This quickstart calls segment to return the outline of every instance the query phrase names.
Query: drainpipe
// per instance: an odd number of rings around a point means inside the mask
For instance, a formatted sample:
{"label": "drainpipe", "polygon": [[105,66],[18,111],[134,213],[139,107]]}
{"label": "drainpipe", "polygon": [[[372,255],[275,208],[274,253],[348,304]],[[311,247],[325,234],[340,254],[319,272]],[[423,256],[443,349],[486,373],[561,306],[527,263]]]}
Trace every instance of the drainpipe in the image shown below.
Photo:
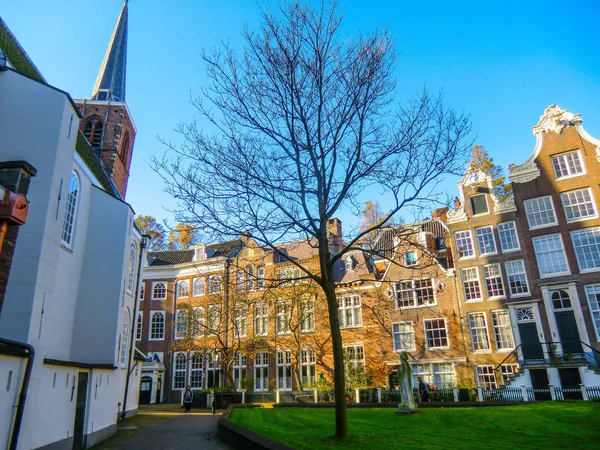
{"label": "drainpipe", "polygon": [[126,415],[126,410],[128,393],[130,380],[130,376],[133,370],[131,366],[133,348],[135,340],[135,336],[137,321],[137,307],[139,300],[138,296],[144,253],[147,245],[147,241],[151,238],[149,235],[142,235],[142,239],[140,245],[140,250],[134,295],[134,305],[132,319],[132,325],[130,328],[130,340],[129,344],[126,382],[123,401],[123,406],[119,418],[124,419]]}
{"label": "drainpipe", "polygon": [[27,362],[19,396],[19,399],[10,440],[9,450],[16,450],[23,417],[29,383],[31,376],[35,354],[34,348],[30,344],[11,340],[0,337],[0,343],[1,343],[28,351]]}

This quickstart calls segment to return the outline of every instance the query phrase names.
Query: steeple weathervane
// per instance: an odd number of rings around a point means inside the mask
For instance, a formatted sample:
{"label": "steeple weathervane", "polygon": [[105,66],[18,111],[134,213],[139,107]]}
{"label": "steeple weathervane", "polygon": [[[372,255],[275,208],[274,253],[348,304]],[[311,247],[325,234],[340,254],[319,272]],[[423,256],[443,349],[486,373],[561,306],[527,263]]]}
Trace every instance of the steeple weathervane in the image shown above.
{"label": "steeple weathervane", "polygon": [[126,0],[121,11],[118,21],[113,33],[92,92],[91,100],[125,102],[126,74],[127,44],[128,16],[128,1]]}

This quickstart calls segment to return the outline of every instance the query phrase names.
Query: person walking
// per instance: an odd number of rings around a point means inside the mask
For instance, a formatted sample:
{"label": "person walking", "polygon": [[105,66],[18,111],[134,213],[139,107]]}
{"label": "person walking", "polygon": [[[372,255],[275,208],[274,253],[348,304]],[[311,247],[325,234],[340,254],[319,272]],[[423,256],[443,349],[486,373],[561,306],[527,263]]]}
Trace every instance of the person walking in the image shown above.
{"label": "person walking", "polygon": [[418,391],[420,398],[420,402],[425,402],[429,401],[429,392],[428,394],[429,389],[428,385],[423,381],[422,377],[417,377],[418,385]]}
{"label": "person walking", "polygon": [[192,386],[188,385],[184,393],[184,400],[185,412],[190,412],[192,404],[193,398],[193,392],[191,391],[191,387]]}

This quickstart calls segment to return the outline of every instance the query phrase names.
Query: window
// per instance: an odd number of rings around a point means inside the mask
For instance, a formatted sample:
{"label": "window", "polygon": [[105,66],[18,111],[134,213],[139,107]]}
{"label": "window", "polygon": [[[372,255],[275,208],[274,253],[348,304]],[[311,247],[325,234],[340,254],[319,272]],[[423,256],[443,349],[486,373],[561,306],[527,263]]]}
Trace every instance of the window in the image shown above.
{"label": "window", "polygon": [[304,388],[316,386],[316,357],[315,353],[313,349],[302,349],[300,355],[301,381]]}
{"label": "window", "polygon": [[300,268],[295,267],[295,268],[284,269],[279,271],[279,278],[282,285],[292,284],[294,281],[299,279],[303,277],[303,274]]}
{"label": "window", "polygon": [[471,333],[472,345],[473,351],[486,351],[490,350],[490,344],[485,313],[481,312],[468,314],[470,331]]}
{"label": "window", "polygon": [[191,328],[190,332],[194,337],[203,336],[205,327],[204,312],[204,307],[195,307],[192,309],[193,315],[193,320],[194,319],[191,323]]}
{"label": "window", "polygon": [[472,239],[470,229],[465,231],[455,233],[456,246],[459,258],[463,258],[470,257],[474,256],[474,251]]}
{"label": "window", "polygon": [[121,158],[126,168],[127,166],[127,159],[129,146],[130,142],[129,137],[129,133],[125,131],[125,135],[122,143],[121,152]]}
{"label": "window", "polygon": [[453,363],[436,363],[432,364],[411,364],[413,381],[413,385],[416,389],[418,386],[418,382],[417,378],[421,377],[425,382],[431,386],[435,386],[442,389],[447,389],[456,386],[456,379],[454,367]]}
{"label": "window", "polygon": [[151,314],[150,327],[149,340],[164,340],[165,319],[165,315],[163,311],[152,311]]}
{"label": "window", "polygon": [[590,188],[585,188],[562,193],[561,194],[561,198],[567,222],[577,221],[588,218],[597,217],[597,216]]}
{"label": "window", "polygon": [[597,337],[600,341],[600,284],[596,284],[592,285],[588,285],[584,287],[585,292],[588,302]]}
{"label": "window", "polygon": [[221,276],[215,275],[209,277],[208,282],[208,292],[209,294],[213,294],[220,293],[222,288],[222,283]]}
{"label": "window", "polygon": [[133,293],[134,288],[135,268],[137,253],[137,244],[134,242],[132,242],[130,248],[129,266],[127,288],[128,292]]}
{"label": "window", "polygon": [[600,227],[598,228],[590,228],[577,230],[570,232],[580,271],[586,271],[600,268]]}
{"label": "window", "polygon": [[482,366],[477,366],[476,369],[478,384],[484,389],[489,390],[493,389],[497,389],[497,383],[493,365],[484,365]]}
{"label": "window", "polygon": [[166,284],[162,282],[158,282],[153,284],[152,296],[152,300],[161,300],[166,299]]}
{"label": "window", "polygon": [[417,264],[417,252],[415,251],[409,251],[404,253],[404,261],[406,266],[412,266]]}
{"label": "window", "polygon": [[208,307],[208,332],[211,334],[216,334],[220,331],[221,317],[221,305],[212,305]]}
{"label": "window", "polygon": [[257,289],[261,290],[264,289],[265,285],[265,268],[263,267],[259,267],[257,271]]}
{"label": "window", "polygon": [[578,150],[557,155],[551,157],[555,175],[557,179],[583,174],[584,172]]}
{"label": "window", "polygon": [[254,375],[254,391],[266,391],[269,389],[268,382],[269,381],[268,374],[268,352],[258,352],[255,354]]}
{"label": "window", "polygon": [[465,301],[471,301],[482,300],[482,296],[480,284],[478,271],[476,267],[471,268],[467,268],[461,269],[461,273],[462,277],[464,293],[465,293]]}
{"label": "window", "polygon": [[555,310],[569,309],[573,307],[568,292],[561,289],[559,290],[550,291],[550,297],[554,311]]}
{"label": "window", "polygon": [[236,280],[236,288],[238,293],[243,292],[245,283],[245,276],[243,270],[239,270],[237,271]]}
{"label": "window", "polygon": [[552,200],[550,196],[546,196],[523,201],[527,218],[530,229],[539,228],[546,226],[556,225],[558,223],[555,214]]}
{"label": "window", "polygon": [[238,391],[246,388],[246,373],[247,359],[246,355],[244,355],[237,353],[234,358],[232,368],[232,372],[235,390]]}
{"label": "window", "polygon": [[533,238],[532,240],[541,277],[562,274],[568,274],[569,271],[563,246],[562,240],[559,234],[555,234],[553,235],[547,235]]}
{"label": "window", "polygon": [[508,310],[498,310],[491,312],[492,321],[497,349],[500,350],[508,350],[514,348],[514,341],[509,317]]}
{"label": "window", "polygon": [[353,271],[354,263],[353,264],[353,259],[351,256],[347,256],[345,260],[345,268],[347,272]]}
{"label": "window", "polygon": [[175,327],[175,339],[180,339],[187,336],[188,321],[188,310],[183,307],[176,310]]}
{"label": "window", "polygon": [[314,300],[308,300],[302,302],[300,306],[300,319],[299,317],[300,325],[300,331],[305,332],[310,332],[314,331],[315,320],[314,311]]}
{"label": "window", "polygon": [[490,225],[485,227],[477,228],[476,231],[476,236],[480,255],[493,254],[497,253],[497,249],[493,232],[493,229]]}
{"label": "window", "polygon": [[515,222],[511,221],[498,224],[498,231],[502,252],[508,252],[513,251],[520,250],[520,246],[516,230]]}
{"label": "window", "polygon": [[174,352],[173,377],[173,389],[184,389],[186,386],[186,356],[184,352]]}
{"label": "window", "polygon": [[103,130],[103,124],[101,120],[96,117],[92,117],[85,123],[83,132],[85,137],[93,148],[96,148],[101,146]]}
{"label": "window", "polygon": [[254,308],[254,330],[255,336],[264,336],[268,335],[268,306],[265,304],[256,304]]}
{"label": "window", "polygon": [[61,241],[64,246],[71,248],[76,216],[76,211],[79,189],[79,178],[76,172],[72,171],[70,179],[65,214],[62,234]]}
{"label": "window", "polygon": [[424,321],[425,335],[426,343],[428,349],[441,348],[445,348],[449,347],[449,343],[448,338],[446,327],[446,322],[443,318],[441,319],[430,319]]}
{"label": "window", "polygon": [[276,307],[277,308],[276,317],[276,334],[289,334],[290,332],[291,305],[283,302],[279,302]]}
{"label": "window", "polygon": [[204,363],[204,358],[202,352],[192,352],[190,355],[190,377],[189,384],[191,388],[202,388],[203,369]]}
{"label": "window", "polygon": [[518,374],[519,370],[519,365],[517,364],[502,364],[500,367],[501,374],[504,381],[504,383],[509,383],[512,378]]}
{"label": "window", "polygon": [[130,329],[131,323],[130,312],[126,308],[124,316],[123,329],[121,342],[120,355],[120,363],[122,367],[127,366],[127,360],[129,343],[130,337]]}
{"label": "window", "polygon": [[418,280],[404,281],[395,284],[396,292],[396,308],[411,307],[430,306],[436,304],[436,299],[434,294],[433,283],[433,279],[425,279],[423,280]]}
{"label": "window", "polygon": [[279,390],[291,390],[292,386],[291,365],[291,351],[287,350],[283,351],[277,351],[277,386]]}
{"label": "window", "polygon": [[217,352],[211,352],[206,354],[207,368],[206,384],[206,388],[219,387],[220,371],[220,354]]}
{"label": "window", "polygon": [[362,326],[362,310],[360,298],[359,296],[350,296],[341,298],[338,302],[339,304],[338,310],[339,314],[340,328],[345,328],[358,327]]}
{"label": "window", "polygon": [[194,278],[193,281],[193,296],[200,296],[205,294],[205,279],[203,278]]}
{"label": "window", "polygon": [[255,270],[254,266],[251,265],[247,267],[247,275],[248,273],[247,280],[247,291],[254,291],[255,289]]}
{"label": "window", "polygon": [[473,215],[483,214],[487,214],[489,212],[486,199],[485,194],[475,195],[470,197],[470,199]]}
{"label": "window", "polygon": [[489,298],[505,297],[505,294],[502,279],[501,269],[499,264],[492,264],[483,266],[483,271],[488,297]]}
{"label": "window", "polygon": [[137,313],[136,330],[136,341],[140,341],[142,338],[143,318],[143,312],[139,312]]}
{"label": "window", "polygon": [[399,323],[392,323],[392,330],[394,351],[398,352],[403,351],[412,351],[416,350],[415,343],[414,331],[412,322],[403,322]]}
{"label": "window", "polygon": [[364,347],[361,345],[353,345],[344,347],[344,351],[345,355],[346,363],[349,366],[360,367],[365,367],[365,360]]}
{"label": "window", "polygon": [[528,285],[523,260],[514,260],[505,262],[505,267],[508,279],[508,282],[511,296],[525,295],[529,293]]}
{"label": "window", "polygon": [[177,298],[182,298],[189,297],[189,280],[182,280],[177,283]]}
{"label": "window", "polygon": [[144,300],[145,292],[145,283],[142,282],[140,287],[139,296],[139,300],[142,301]]}
{"label": "window", "polygon": [[234,327],[235,325],[234,333],[235,338],[241,338],[246,337],[247,320],[246,319],[246,310],[243,308],[236,308],[234,311]]}

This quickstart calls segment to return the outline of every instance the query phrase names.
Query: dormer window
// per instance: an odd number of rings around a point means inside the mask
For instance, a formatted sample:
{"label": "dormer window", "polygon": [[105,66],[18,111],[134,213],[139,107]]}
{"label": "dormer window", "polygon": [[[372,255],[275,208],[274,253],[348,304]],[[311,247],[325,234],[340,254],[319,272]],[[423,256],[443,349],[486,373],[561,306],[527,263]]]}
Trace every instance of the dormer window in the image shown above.
{"label": "dormer window", "polygon": [[97,91],[96,100],[99,101],[106,101],[109,99],[110,95],[110,90],[102,89]]}
{"label": "dormer window", "polygon": [[485,214],[489,213],[487,202],[484,194],[480,194],[478,195],[474,195],[470,197],[471,206],[473,215]]}
{"label": "dormer window", "polygon": [[404,262],[406,266],[412,266],[417,264],[417,252],[415,251],[409,251],[404,253]]}
{"label": "dormer window", "polygon": [[345,260],[345,265],[346,271],[352,271],[353,269],[353,261],[351,256],[348,256]]}

